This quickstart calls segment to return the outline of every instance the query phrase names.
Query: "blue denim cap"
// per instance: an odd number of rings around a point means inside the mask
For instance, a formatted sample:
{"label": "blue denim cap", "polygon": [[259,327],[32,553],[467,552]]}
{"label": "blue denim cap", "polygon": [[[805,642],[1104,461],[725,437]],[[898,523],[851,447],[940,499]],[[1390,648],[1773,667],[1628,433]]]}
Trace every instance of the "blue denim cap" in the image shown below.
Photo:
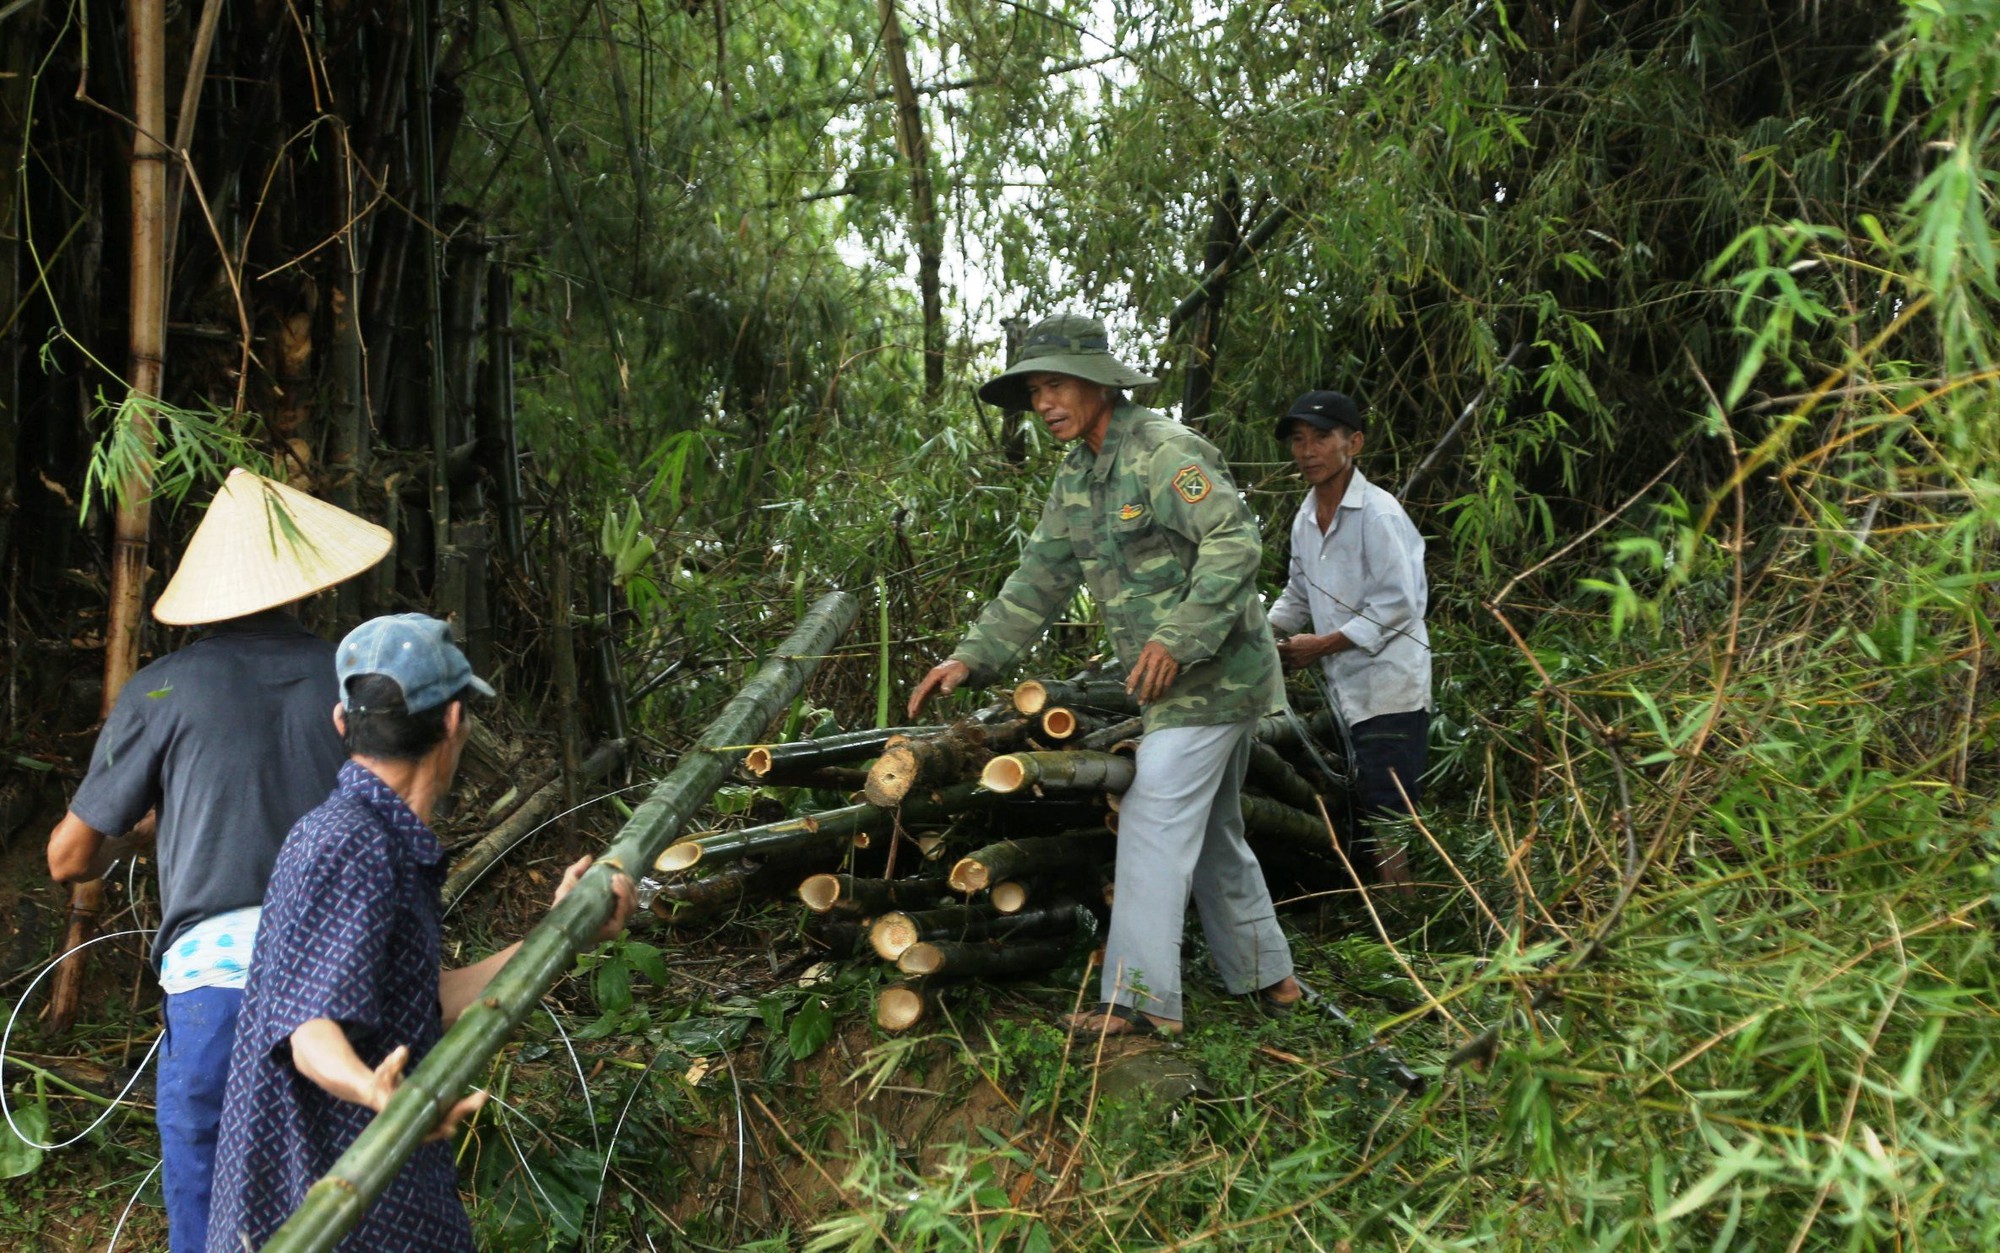
{"label": "blue denim cap", "polygon": [[406,712],[414,714],[439,706],[467,687],[484,696],[496,695],[491,685],[474,674],[469,662],[453,641],[448,622],[421,614],[408,613],[374,618],[354,629],[343,639],[337,650],[336,670],[345,709],[356,712],[347,695],[347,681],[356,675],[379,674],[394,680],[402,692]]}

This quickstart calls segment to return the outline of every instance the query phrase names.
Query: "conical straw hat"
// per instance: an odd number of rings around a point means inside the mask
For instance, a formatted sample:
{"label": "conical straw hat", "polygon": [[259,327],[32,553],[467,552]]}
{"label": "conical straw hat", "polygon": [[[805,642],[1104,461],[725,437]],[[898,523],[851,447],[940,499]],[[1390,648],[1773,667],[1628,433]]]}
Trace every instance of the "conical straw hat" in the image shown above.
{"label": "conical straw hat", "polygon": [[154,617],[169,625],[195,625],[223,621],[287,604],[356,576],[377,564],[390,550],[394,539],[386,529],[288,486],[239,468],[231,471],[196,530],[173,577],[153,607]]}

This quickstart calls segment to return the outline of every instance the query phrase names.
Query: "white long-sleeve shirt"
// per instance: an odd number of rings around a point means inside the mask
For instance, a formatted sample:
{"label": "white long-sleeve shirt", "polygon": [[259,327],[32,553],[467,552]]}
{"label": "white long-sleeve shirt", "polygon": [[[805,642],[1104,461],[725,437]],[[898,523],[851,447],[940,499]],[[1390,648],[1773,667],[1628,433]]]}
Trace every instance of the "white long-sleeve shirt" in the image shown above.
{"label": "white long-sleeve shirt", "polygon": [[1424,618],[1428,598],[1423,539],[1395,497],[1368,482],[1357,467],[1325,533],[1318,526],[1314,493],[1309,489],[1292,523],[1289,582],[1267,616],[1281,637],[1311,626],[1314,634],[1342,633],[1355,647],[1325,656],[1320,662],[1340,716],[1351,726],[1379,715],[1429,709],[1431,700],[1431,654]]}

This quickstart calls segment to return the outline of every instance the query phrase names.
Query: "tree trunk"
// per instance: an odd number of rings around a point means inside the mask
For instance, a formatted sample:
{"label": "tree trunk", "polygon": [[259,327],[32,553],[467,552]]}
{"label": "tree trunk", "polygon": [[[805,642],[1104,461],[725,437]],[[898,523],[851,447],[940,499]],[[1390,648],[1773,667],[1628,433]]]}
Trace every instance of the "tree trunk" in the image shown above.
{"label": "tree trunk", "polygon": [[937,215],[927,139],[921,111],[909,69],[906,41],[894,0],[879,0],[882,52],[894,89],[899,147],[911,174],[912,231],[918,250],[920,295],[923,321],[924,367],[924,396],[927,405],[936,405],[943,394],[945,337],[940,282],[942,231]]}
{"label": "tree trunk", "polygon": [[725,779],[740,751],[733,747],[754,738],[790,703],[856,615],[856,602],[844,593],[832,593],[819,600],[788,639],[722,711],[620,831],[615,842],[561,903],[523,940],[519,949],[326,1175],[310,1188],[303,1204],[264,1247],[266,1253],[325,1253],[359,1220],[433,1128],[440,1110],[479,1077],[512,1033],[569,968],[613,910],[612,875],[622,870],[636,878]]}

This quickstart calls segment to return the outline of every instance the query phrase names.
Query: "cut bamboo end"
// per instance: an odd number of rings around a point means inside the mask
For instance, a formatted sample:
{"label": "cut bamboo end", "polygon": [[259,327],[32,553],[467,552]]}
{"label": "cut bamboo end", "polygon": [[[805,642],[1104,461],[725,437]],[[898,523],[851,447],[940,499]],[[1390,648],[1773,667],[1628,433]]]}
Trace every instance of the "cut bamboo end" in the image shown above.
{"label": "cut bamboo end", "polygon": [[936,944],[920,942],[911,945],[902,952],[896,960],[897,967],[904,973],[915,976],[922,976],[936,973],[944,968],[944,953]]}
{"label": "cut bamboo end", "polygon": [[1116,812],[1109,812],[1104,815],[1103,823],[1104,827],[1115,835],[1119,829],[1120,815]]}
{"label": "cut bamboo end", "polygon": [[743,769],[754,777],[765,777],[771,770],[774,763],[773,755],[768,746],[757,746],[747,752],[743,762]]}
{"label": "cut bamboo end", "polygon": [[810,876],[800,883],[798,891],[802,901],[812,912],[824,914],[831,911],[841,900],[841,886],[839,876],[832,873],[821,873]]}
{"label": "cut bamboo end", "polygon": [[873,838],[868,831],[856,831],[852,838],[854,848],[862,850],[868,849],[872,846]]}
{"label": "cut bamboo end", "polygon": [[701,859],[704,851],[701,845],[684,841],[671,846],[662,853],[655,862],[655,870],[669,873],[685,870],[697,864]]}
{"label": "cut bamboo end", "polygon": [[1114,814],[1122,811],[1122,793],[1106,793],[1104,798],[1107,809]]}
{"label": "cut bamboo end", "polygon": [[1016,710],[1024,715],[1033,716],[1042,712],[1047,706],[1049,697],[1046,686],[1042,682],[1035,680],[1027,680],[1018,685],[1014,690],[1012,697],[1013,704]]}
{"label": "cut bamboo end", "polygon": [[1140,745],[1140,740],[1135,738],[1118,741],[1108,751],[1117,755],[1135,757]]}
{"label": "cut bamboo end", "polygon": [[1061,741],[1074,737],[1080,728],[1079,718],[1070,710],[1062,707],[1052,707],[1042,712],[1040,724],[1042,731],[1052,739]]}
{"label": "cut bamboo end", "polygon": [[900,803],[910,792],[917,778],[919,765],[915,751],[906,745],[898,745],[886,749],[869,771],[864,789],[864,795],[868,803],[882,807],[892,807]]}
{"label": "cut bamboo end", "polygon": [[983,864],[967,856],[953,865],[948,877],[948,882],[955,891],[969,894],[986,888],[990,881],[990,870]]}
{"label": "cut bamboo end", "polygon": [[918,942],[919,932],[915,922],[904,912],[892,912],[878,917],[870,926],[868,938],[873,949],[886,961],[896,962],[905,951]]}
{"label": "cut bamboo end", "polygon": [[927,1007],[927,999],[919,989],[908,985],[891,985],[880,990],[876,1000],[875,1017],[877,1025],[888,1031],[903,1031],[915,1025],[924,1018]]}
{"label": "cut bamboo end", "polygon": [[945,847],[945,842],[942,836],[930,835],[917,838],[916,843],[919,850],[926,861],[935,861],[940,857]]}
{"label": "cut bamboo end", "polygon": [[1028,885],[1018,880],[1007,880],[993,886],[989,894],[989,900],[998,912],[1004,915],[1016,914],[1027,905],[1030,895]]}
{"label": "cut bamboo end", "polygon": [[986,764],[981,774],[981,785],[994,792],[1004,794],[1018,791],[1027,781],[1028,772],[1024,763],[1013,755],[1002,755],[994,758]]}

